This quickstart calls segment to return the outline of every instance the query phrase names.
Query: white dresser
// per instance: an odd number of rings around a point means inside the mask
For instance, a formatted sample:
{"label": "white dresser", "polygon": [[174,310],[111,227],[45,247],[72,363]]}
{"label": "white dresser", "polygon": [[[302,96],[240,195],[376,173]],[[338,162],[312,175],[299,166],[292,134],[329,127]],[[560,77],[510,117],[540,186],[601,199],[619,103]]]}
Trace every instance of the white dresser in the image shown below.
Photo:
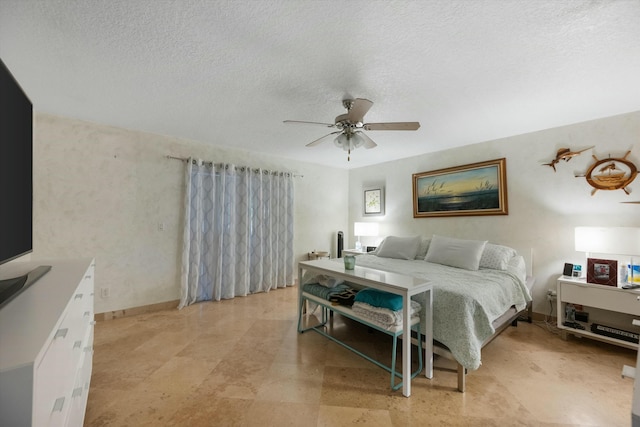
{"label": "white dresser", "polygon": [[6,277],[19,276],[42,264],[51,265],[50,271],[0,310],[0,425],[13,427],[28,426],[83,426],[92,368],[94,311],[94,259],[76,260],[53,260],[44,262],[10,263],[2,267],[2,275]]}

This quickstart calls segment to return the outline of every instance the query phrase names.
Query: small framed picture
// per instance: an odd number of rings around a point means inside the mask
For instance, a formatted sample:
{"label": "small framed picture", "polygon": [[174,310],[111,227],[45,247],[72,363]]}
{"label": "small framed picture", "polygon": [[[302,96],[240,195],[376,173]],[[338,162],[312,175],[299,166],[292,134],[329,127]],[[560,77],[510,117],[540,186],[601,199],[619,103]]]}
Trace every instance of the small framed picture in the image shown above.
{"label": "small framed picture", "polygon": [[587,282],[592,283],[610,286],[617,286],[617,261],[600,259],[588,258],[587,261]]}
{"label": "small framed picture", "polygon": [[373,189],[369,189],[364,191],[364,216],[371,216],[384,215],[384,192],[382,188],[377,188]]}

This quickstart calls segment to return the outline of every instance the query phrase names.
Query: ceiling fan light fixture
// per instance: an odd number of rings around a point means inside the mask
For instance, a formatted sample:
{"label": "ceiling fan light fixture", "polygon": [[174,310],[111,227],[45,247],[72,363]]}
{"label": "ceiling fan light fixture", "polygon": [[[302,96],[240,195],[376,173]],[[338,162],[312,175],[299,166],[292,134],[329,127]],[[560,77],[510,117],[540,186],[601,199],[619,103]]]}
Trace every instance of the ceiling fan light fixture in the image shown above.
{"label": "ceiling fan light fixture", "polygon": [[365,142],[364,138],[356,133],[342,133],[335,138],[334,143],[337,147],[341,148],[346,151],[350,151],[354,149],[362,146]]}
{"label": "ceiling fan light fixture", "polygon": [[338,147],[349,153],[348,160],[350,160],[350,155],[351,151],[362,146],[368,149],[374,148],[378,145],[363,131],[416,131],[420,126],[420,122],[393,122],[371,123],[364,123],[364,117],[373,104],[369,99],[358,98],[354,99],[343,99],[343,105],[348,112],[335,117],[335,124],[293,120],[285,120],[284,123],[304,123],[313,124],[336,128],[337,130],[306,144],[307,148],[316,146],[322,142],[327,141],[334,135],[338,135],[334,139],[334,144]]}

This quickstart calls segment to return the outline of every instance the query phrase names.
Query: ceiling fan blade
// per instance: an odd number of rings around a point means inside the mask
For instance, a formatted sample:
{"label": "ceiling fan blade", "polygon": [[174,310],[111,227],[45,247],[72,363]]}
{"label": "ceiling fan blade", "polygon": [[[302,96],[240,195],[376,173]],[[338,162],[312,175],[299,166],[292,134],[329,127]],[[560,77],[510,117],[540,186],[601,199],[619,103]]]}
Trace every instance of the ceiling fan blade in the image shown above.
{"label": "ceiling fan blade", "polygon": [[313,124],[322,125],[328,127],[335,127],[335,124],[318,122],[305,121],[289,120],[284,120],[283,123],[305,124]]}
{"label": "ceiling fan blade", "polygon": [[361,98],[356,98],[353,102],[347,114],[347,119],[353,123],[362,122],[365,114],[366,114],[374,103],[369,100]]}
{"label": "ceiling fan blade", "polygon": [[411,130],[417,130],[420,126],[420,122],[391,122],[389,123],[369,123],[362,125],[365,130]]}
{"label": "ceiling fan blade", "polygon": [[312,147],[318,145],[322,142],[324,142],[325,138],[329,137],[329,136],[337,134],[342,133],[342,131],[335,131],[337,132],[333,132],[315,140],[305,145],[308,147]]}
{"label": "ceiling fan blade", "polygon": [[355,132],[364,139],[364,144],[365,149],[370,149],[376,147],[377,145],[370,137],[363,132],[359,131]]}

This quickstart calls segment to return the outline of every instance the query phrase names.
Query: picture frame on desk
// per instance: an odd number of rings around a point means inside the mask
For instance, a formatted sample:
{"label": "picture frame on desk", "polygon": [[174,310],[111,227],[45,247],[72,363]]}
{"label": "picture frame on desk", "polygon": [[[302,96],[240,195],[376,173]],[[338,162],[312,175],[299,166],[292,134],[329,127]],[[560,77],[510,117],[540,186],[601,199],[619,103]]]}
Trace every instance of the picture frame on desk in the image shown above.
{"label": "picture frame on desk", "polygon": [[587,258],[587,283],[591,283],[617,287],[617,260],[610,260],[591,258]]}

